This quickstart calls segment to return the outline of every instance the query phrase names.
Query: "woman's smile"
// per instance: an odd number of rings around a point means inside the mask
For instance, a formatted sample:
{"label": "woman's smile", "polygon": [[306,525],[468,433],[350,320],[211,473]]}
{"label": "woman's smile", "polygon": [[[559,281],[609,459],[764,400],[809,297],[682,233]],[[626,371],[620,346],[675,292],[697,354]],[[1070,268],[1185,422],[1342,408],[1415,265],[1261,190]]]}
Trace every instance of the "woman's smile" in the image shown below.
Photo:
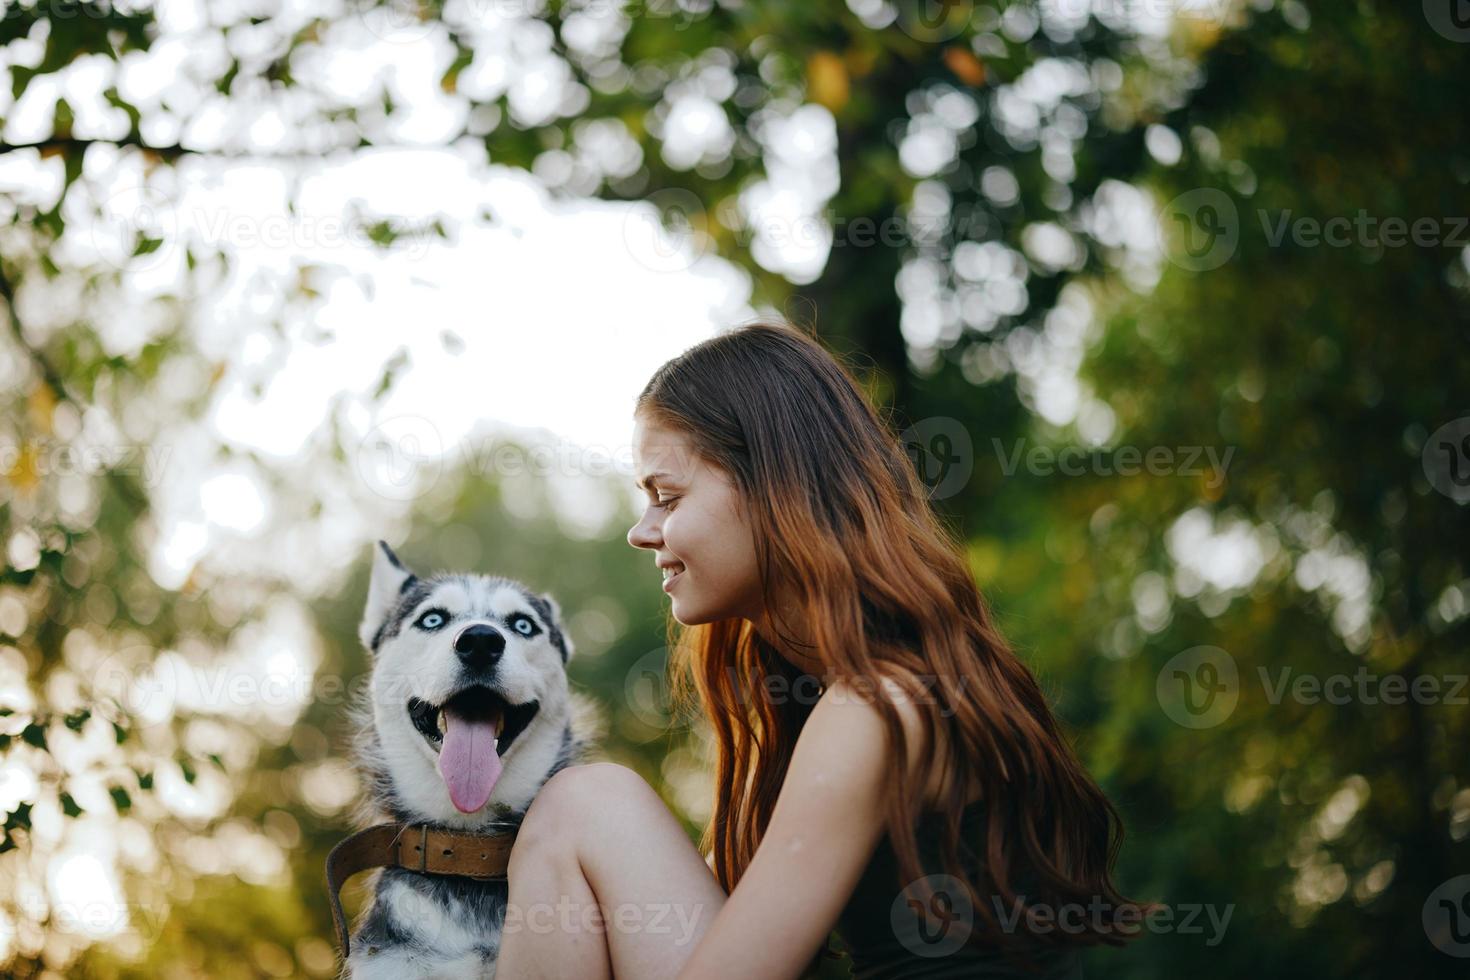
{"label": "woman's smile", "polygon": [[663,576],[662,587],[665,592],[669,591],[674,581],[681,576],[686,569],[684,564],[676,560],[657,560],[657,564]]}

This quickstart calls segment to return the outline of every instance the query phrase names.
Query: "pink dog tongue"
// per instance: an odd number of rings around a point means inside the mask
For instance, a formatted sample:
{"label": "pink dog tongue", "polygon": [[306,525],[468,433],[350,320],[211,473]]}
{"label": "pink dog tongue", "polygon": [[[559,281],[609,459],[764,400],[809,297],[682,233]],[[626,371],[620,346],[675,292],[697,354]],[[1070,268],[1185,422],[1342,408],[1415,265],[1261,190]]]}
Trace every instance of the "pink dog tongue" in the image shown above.
{"label": "pink dog tongue", "polygon": [[484,807],[502,770],[502,762],[496,750],[495,727],[493,721],[465,717],[446,707],[445,712],[446,729],[438,761],[438,767],[456,808],[465,813],[472,813]]}

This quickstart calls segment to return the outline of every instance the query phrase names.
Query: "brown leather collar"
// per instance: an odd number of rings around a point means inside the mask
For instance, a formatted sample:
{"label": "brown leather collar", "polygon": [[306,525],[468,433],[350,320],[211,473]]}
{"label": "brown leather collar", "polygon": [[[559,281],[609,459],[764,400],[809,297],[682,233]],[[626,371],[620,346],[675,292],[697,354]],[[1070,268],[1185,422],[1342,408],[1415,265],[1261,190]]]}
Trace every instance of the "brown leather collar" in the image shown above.
{"label": "brown leather collar", "polygon": [[342,884],[356,873],[376,867],[398,867],[422,873],[463,876],[479,879],[506,879],[510,854],[519,826],[492,835],[432,828],[427,825],[392,822],[373,826],[353,834],[334,846],[326,861],[326,878],[338,941],[344,963],[350,952],[348,930],[339,895]]}

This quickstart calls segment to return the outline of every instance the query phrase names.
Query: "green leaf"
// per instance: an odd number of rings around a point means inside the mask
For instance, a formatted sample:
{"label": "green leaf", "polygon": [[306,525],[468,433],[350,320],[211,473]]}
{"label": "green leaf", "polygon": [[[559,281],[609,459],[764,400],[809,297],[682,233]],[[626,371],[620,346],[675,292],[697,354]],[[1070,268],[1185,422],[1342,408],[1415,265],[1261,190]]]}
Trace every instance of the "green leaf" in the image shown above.
{"label": "green leaf", "polygon": [[18,827],[27,830],[31,830],[31,813],[33,804],[28,802],[20,804],[14,811],[7,814],[4,827],[7,832]]}
{"label": "green leaf", "polygon": [[86,722],[91,716],[91,710],[84,708],[74,714],[66,716],[64,720],[66,727],[74,732],[79,732]]}
{"label": "green leaf", "polygon": [[38,723],[32,722],[24,727],[21,733],[22,740],[35,747],[49,751],[46,742],[46,737],[44,727]]}
{"label": "green leaf", "polygon": [[193,784],[197,778],[197,772],[188,759],[179,759],[180,769],[187,784]]}
{"label": "green leaf", "polygon": [[116,808],[120,814],[128,811],[132,805],[130,796],[126,790],[120,786],[114,786],[109,788],[109,792],[114,802]]}
{"label": "green leaf", "polygon": [[139,239],[134,250],[133,255],[138,256],[150,254],[158,249],[163,244],[163,239],[159,238],[150,238],[140,235]]}
{"label": "green leaf", "polygon": [[75,802],[69,793],[61,792],[60,799],[64,814],[69,817],[75,817],[84,812]]}

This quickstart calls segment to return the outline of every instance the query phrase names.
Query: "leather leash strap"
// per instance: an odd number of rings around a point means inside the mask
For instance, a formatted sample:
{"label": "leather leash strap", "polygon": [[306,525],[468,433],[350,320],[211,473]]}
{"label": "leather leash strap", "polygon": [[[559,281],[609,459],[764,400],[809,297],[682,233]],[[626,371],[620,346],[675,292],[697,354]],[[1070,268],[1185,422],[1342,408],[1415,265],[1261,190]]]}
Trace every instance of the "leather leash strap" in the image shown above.
{"label": "leather leash strap", "polygon": [[359,872],[379,867],[399,867],[422,873],[461,876],[485,880],[506,878],[509,858],[518,828],[493,834],[481,834],[430,828],[426,825],[393,822],[373,826],[348,836],[333,847],[326,861],[326,877],[338,942],[345,963],[350,951],[347,923],[340,902],[340,889],[347,880]]}

